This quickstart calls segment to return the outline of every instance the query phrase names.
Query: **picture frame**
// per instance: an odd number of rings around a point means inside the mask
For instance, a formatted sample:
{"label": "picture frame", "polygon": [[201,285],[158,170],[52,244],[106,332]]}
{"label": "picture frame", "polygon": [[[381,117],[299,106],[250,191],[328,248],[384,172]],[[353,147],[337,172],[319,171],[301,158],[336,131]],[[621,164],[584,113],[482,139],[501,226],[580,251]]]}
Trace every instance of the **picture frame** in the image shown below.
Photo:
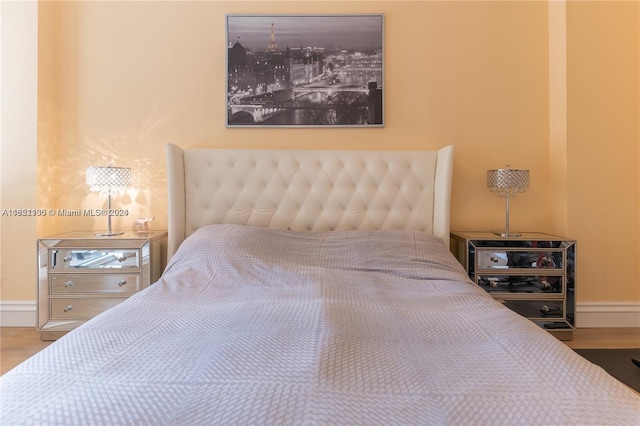
{"label": "picture frame", "polygon": [[384,94],[384,14],[226,14],[226,128],[274,127],[385,127]]}

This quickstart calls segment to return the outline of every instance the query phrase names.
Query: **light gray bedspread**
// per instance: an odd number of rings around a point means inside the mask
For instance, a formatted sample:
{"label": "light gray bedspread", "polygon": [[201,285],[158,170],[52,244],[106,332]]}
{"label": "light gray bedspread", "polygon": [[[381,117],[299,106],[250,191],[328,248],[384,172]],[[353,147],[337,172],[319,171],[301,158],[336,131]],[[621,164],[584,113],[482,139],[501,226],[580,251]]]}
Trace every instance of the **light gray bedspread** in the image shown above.
{"label": "light gray bedspread", "polygon": [[133,424],[168,425],[329,424],[396,425],[405,424],[500,425],[533,424],[538,425],[571,424],[633,425],[640,421],[640,397],[529,321],[503,307],[467,278],[464,271],[438,239],[417,231],[357,231],[310,233],[228,225],[213,225],[200,229],[185,241],[158,282],[72,332],[0,378],[0,425],[26,424]]}

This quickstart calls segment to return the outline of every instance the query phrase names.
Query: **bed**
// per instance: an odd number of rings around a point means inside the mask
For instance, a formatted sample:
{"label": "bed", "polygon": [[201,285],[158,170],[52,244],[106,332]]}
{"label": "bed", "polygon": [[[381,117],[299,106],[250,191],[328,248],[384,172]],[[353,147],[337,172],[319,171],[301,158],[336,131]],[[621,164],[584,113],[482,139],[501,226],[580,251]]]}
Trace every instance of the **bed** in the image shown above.
{"label": "bed", "polygon": [[575,424],[631,425],[640,420],[640,398],[633,391],[581,357],[545,331],[499,304],[470,280],[448,250],[450,193],[453,158],[452,146],[436,151],[353,151],[184,149],[168,144],[169,198],[169,263],[159,281],[81,326],[1,377],[0,420],[1,424],[147,424],[151,425],[294,424],[450,424],[454,425]]}

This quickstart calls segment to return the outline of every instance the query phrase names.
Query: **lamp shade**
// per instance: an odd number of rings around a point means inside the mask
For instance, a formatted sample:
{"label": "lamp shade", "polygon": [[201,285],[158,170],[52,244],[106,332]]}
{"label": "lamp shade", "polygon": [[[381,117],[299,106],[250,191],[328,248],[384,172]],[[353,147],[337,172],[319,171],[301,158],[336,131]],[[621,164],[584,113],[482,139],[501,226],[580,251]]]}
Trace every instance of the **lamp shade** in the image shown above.
{"label": "lamp shade", "polygon": [[527,188],[529,188],[530,181],[529,170],[512,169],[508,167],[503,169],[487,170],[487,186],[491,192],[495,192],[501,197],[515,197],[519,193],[525,192]]}
{"label": "lamp shade", "polygon": [[130,184],[131,180],[131,168],[106,166],[94,166],[86,168],[86,184],[89,185],[91,190],[105,194],[114,193],[118,193],[122,194]]}
{"label": "lamp shade", "polygon": [[487,186],[491,192],[497,193],[500,197],[504,197],[506,201],[506,225],[504,231],[494,231],[494,234],[504,237],[518,237],[522,235],[518,233],[511,233],[509,229],[509,199],[518,195],[516,194],[525,192],[530,183],[529,170],[511,169],[508,165],[503,169],[487,170]]}

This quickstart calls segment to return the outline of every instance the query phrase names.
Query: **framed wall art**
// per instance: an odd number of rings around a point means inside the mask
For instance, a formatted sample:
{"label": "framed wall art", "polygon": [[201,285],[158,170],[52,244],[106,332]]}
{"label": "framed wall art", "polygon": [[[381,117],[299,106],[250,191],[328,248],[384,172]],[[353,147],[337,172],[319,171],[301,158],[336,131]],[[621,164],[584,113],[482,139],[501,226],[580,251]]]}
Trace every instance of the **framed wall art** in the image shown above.
{"label": "framed wall art", "polygon": [[262,15],[230,14],[226,16],[227,68],[226,90],[227,96],[226,127],[384,127],[384,16],[379,14],[281,15]]}

